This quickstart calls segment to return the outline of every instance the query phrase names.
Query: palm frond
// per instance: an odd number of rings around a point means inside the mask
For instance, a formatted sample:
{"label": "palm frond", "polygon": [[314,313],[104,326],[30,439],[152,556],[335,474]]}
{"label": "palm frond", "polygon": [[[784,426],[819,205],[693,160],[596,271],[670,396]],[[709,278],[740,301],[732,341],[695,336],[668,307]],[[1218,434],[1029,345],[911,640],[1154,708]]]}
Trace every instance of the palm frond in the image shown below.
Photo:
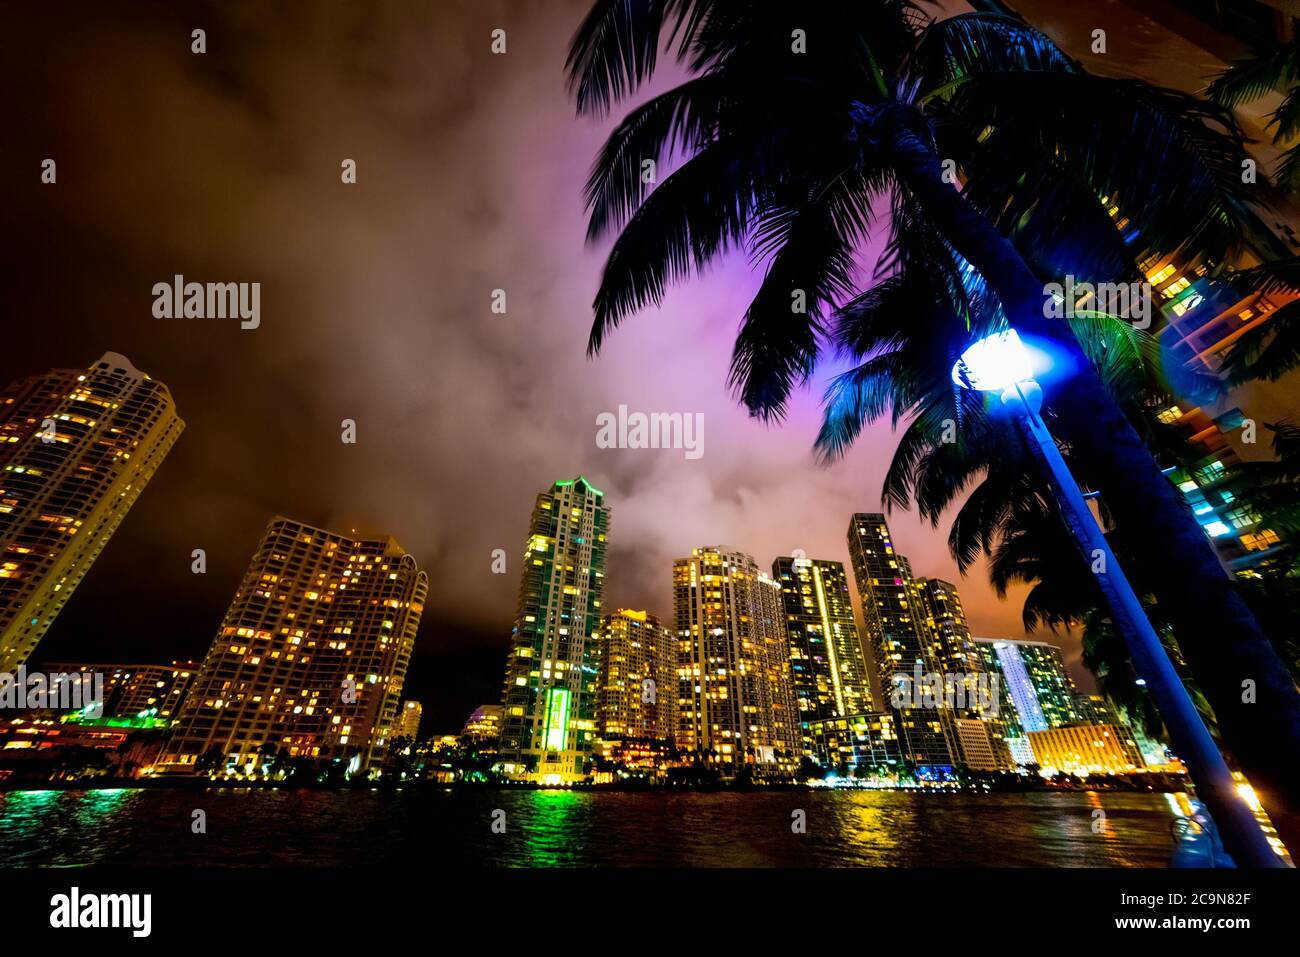
{"label": "palm frond", "polygon": [[1083,73],[1044,72],[1035,74],[978,74],[963,84],[945,108],[945,126],[963,126],[962,140],[988,159],[957,157],[962,164],[988,171],[996,158],[1002,169],[1004,195],[1016,180],[1049,170],[1052,177],[1070,179],[1122,209],[1122,215],[1139,225],[1141,247],[1163,250],[1192,250],[1213,261],[1223,261],[1250,228],[1248,203],[1254,199],[1259,186],[1243,184],[1244,136],[1230,113],[1181,92],[1154,87],[1139,81],[1107,78]]}
{"label": "palm frond", "polygon": [[575,100],[579,114],[603,115],[618,101],[633,92],[655,71],[663,32],[670,29],[670,39],[687,44],[700,22],[708,16],[717,0],[594,0],[592,8],[579,26],[571,43],[565,66],[569,89]]}
{"label": "palm frond", "polygon": [[1293,300],[1272,313],[1267,321],[1245,332],[1232,345],[1224,357],[1221,372],[1228,383],[1234,385],[1257,379],[1276,381],[1287,373],[1300,366],[1300,300]]}
{"label": "palm frond", "polygon": [[647,305],[660,303],[668,284],[682,280],[743,240],[760,185],[750,171],[755,144],[722,140],[697,154],[664,180],[651,192],[624,226],[607,259],[593,305],[594,317],[587,353],[597,355],[607,333],[629,315]]}
{"label": "palm frond", "polygon": [[920,82],[918,98],[947,97],[972,74],[1047,71],[1074,72],[1080,68],[1049,37],[1017,17],[995,12],[974,12],[935,20],[922,34],[909,65],[909,73]]}
{"label": "palm frond", "polygon": [[657,164],[676,151],[694,153],[717,136],[727,93],[726,77],[722,74],[707,74],[689,80],[632,110],[610,135],[593,165],[584,190],[585,201],[590,214],[587,237],[589,242],[597,241],[609,230],[621,226],[643,201],[648,192],[642,174],[642,164],[649,159]]}
{"label": "palm frond", "polygon": [[1294,42],[1237,61],[1217,76],[1208,86],[1205,93],[1209,99],[1225,107],[1232,107],[1256,100],[1282,85],[1293,83],[1300,75],[1300,49]]}
{"label": "palm frond", "polygon": [[855,251],[870,223],[870,185],[856,172],[797,205],[779,205],[760,211],[750,237],[751,255],[770,260],[770,266],[737,334],[730,371],[729,383],[751,414],[766,420],[782,418],[792,387],[806,382],[816,364],[825,316],[852,292]]}

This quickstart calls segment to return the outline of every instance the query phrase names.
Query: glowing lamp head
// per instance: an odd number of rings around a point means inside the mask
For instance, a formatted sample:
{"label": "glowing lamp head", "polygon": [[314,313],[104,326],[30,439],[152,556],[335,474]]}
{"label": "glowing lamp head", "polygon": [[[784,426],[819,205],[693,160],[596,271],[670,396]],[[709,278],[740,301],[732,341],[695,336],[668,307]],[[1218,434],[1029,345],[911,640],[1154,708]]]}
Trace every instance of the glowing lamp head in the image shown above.
{"label": "glowing lamp head", "polygon": [[1014,329],[1007,329],[977,341],[965,350],[953,369],[952,376],[954,382],[962,387],[985,392],[1002,392],[1019,383],[1028,382],[1034,378],[1032,358]]}

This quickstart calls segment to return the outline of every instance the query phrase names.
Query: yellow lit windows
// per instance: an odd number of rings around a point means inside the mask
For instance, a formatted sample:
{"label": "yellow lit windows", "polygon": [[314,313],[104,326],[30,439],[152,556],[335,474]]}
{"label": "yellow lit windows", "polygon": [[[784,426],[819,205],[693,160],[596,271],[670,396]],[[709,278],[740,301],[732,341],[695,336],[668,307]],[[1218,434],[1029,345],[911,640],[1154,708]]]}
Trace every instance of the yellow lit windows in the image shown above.
{"label": "yellow lit windows", "polygon": [[1160,285],[1170,278],[1177,270],[1173,264],[1169,264],[1154,272],[1149,273],[1147,277],[1150,282],[1155,285]]}

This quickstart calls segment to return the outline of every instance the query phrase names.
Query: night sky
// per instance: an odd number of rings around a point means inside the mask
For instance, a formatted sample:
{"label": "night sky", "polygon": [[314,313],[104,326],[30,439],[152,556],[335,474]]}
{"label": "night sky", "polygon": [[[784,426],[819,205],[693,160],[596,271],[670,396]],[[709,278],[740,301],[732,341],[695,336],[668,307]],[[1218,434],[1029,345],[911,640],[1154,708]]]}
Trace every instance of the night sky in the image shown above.
{"label": "night sky", "polygon": [[[89,364],[105,351],[118,351],[171,388],[187,430],[44,642],[36,658],[117,661],[202,657],[266,522],[277,513],[332,529],[394,535],[430,573],[431,589],[407,693],[426,704],[426,730],[457,729],[473,705],[496,699],[517,588],[517,561],[535,494],[556,479],[586,474],[613,506],[605,607],[640,606],[671,618],[670,561],[700,544],[729,544],[753,553],[762,567],[794,549],[847,562],[845,535],[850,512],[879,510],[881,478],[894,441],[886,424],[868,431],[848,459],[826,470],[810,455],[829,363],[776,428],[746,418],[725,386],[733,334],[758,279],[743,254],[617,330],[598,361],[584,357],[591,301],[605,248],[585,248],[581,183],[610,122],[575,119],[561,65],[587,1],[289,4],[121,5],[7,2],[0,11],[6,53],[0,63],[0,175],[5,185],[5,334],[0,379]],[[905,513],[890,518],[897,545],[918,572],[958,580],[976,635],[1021,636],[1019,600],[998,601],[980,569],[962,582],[946,550],[946,534]],[[262,327],[242,332],[236,321],[153,318],[151,286],[180,273],[192,281],[262,282]],[[704,413],[704,457],[688,461],[680,450],[598,450],[595,417],[623,403],[633,410]],[[507,549],[510,574],[491,574],[492,549]],[[208,574],[191,574],[190,551],[207,549]],[[341,419],[357,420],[358,444],[340,443]],[[40,162],[57,160],[57,185],[40,184]],[[358,185],[339,182],[344,158],[357,160]],[[190,53],[192,29],[207,30],[207,54]],[[507,54],[489,52],[494,28],[507,30]],[[494,288],[507,290],[507,315],[490,312]]]}

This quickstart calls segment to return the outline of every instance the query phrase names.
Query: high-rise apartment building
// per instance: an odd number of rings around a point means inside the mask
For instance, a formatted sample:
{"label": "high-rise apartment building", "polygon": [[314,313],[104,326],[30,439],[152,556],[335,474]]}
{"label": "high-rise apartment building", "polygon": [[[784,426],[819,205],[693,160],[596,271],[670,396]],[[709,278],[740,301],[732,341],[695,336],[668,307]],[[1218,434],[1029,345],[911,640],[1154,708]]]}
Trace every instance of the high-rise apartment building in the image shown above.
{"label": "high-rise apartment building", "polygon": [[417,742],[422,716],[422,706],[420,702],[408,700],[402,703],[392,737],[404,737],[410,742]]}
{"label": "high-rise apartment building", "polygon": [[854,513],[848,531],[848,549],[863,610],[866,644],[871,652],[882,697],[888,703],[897,674],[912,675],[918,663],[925,672],[935,670],[924,631],[922,598],[906,558],[896,553],[884,515],[877,513]]}
{"label": "high-rise apartment building", "polygon": [[773,564],[773,577],[780,585],[790,649],[789,654],[792,685],[801,725],[801,748],[810,757],[814,751],[809,722],[873,711],[869,672],[854,614],[844,566],[840,562],[793,557],[778,557]]}
{"label": "high-rise apartment building", "polygon": [[[884,705],[894,710],[894,725],[908,764],[940,776],[961,758],[961,740],[954,720],[959,716],[951,706],[928,707],[901,701],[896,693],[902,675],[916,691],[915,675],[943,674],[942,664],[960,654],[960,629],[966,627],[954,589],[945,582],[914,579],[909,561],[896,551],[883,513],[854,513],[848,529],[848,549],[863,610],[867,646],[871,652]],[[932,634],[930,616],[940,630]]]}
{"label": "high-rise apartment building", "polygon": [[973,675],[983,672],[982,658],[974,645],[970,629],[956,588],[952,583],[936,578],[916,578],[917,591],[921,599],[920,604],[922,629],[927,645],[927,656],[937,670],[945,673]]}
{"label": "high-rise apartment building", "polygon": [[725,546],[693,548],[691,556],[674,562],[674,603],[676,623],[679,714],[677,744],[702,763],[717,768],[725,776],[733,776],[747,769],[756,774],[787,772],[797,764],[801,749],[798,713],[791,684],[785,614],[780,584],[761,571],[751,556]]}
{"label": "high-rise apartment building", "polygon": [[658,618],[644,611],[620,609],[603,618],[599,632],[599,657],[596,713],[598,737],[603,741],[625,740],[666,740],[674,736],[677,714],[677,676],[676,641]]}
{"label": "high-rise apartment building", "polygon": [[977,638],[973,640],[982,657],[987,671],[1000,677],[999,685],[1003,696],[1002,715],[1012,733],[1028,733],[1080,723],[1081,718],[1076,701],[1077,691],[1066,669],[1060,648],[1043,642]]}
{"label": "high-rise apartment building", "polygon": [[167,387],[139,370],[120,354],[106,353],[86,370],[57,370],[11,383],[0,395],[0,671],[11,672],[28,659],[176,441],[184,427]]}
{"label": "high-rise apartment building", "polygon": [[537,496],[523,553],[523,570],[505,675],[499,763],[504,772],[514,778],[555,783],[578,781],[588,774],[595,733],[598,644],[610,510],[602,493],[581,476],[573,481],[558,481]]}
{"label": "high-rise apartment building", "polygon": [[199,667],[199,663],[192,661],[174,661],[169,664],[91,664],[45,663],[41,667],[46,674],[98,674],[104,676],[104,697],[102,719],[106,721],[118,721],[146,726],[168,727],[177,716]]}
{"label": "high-rise apartment building", "polygon": [[428,588],[428,576],[394,539],[337,534],[278,516],[270,522],[189,693],[158,769],[191,773],[206,755],[220,756],[211,764],[236,772],[267,763],[269,755],[284,751],[287,756],[341,764],[349,774],[363,774],[382,759],[397,719],[398,706]]}

